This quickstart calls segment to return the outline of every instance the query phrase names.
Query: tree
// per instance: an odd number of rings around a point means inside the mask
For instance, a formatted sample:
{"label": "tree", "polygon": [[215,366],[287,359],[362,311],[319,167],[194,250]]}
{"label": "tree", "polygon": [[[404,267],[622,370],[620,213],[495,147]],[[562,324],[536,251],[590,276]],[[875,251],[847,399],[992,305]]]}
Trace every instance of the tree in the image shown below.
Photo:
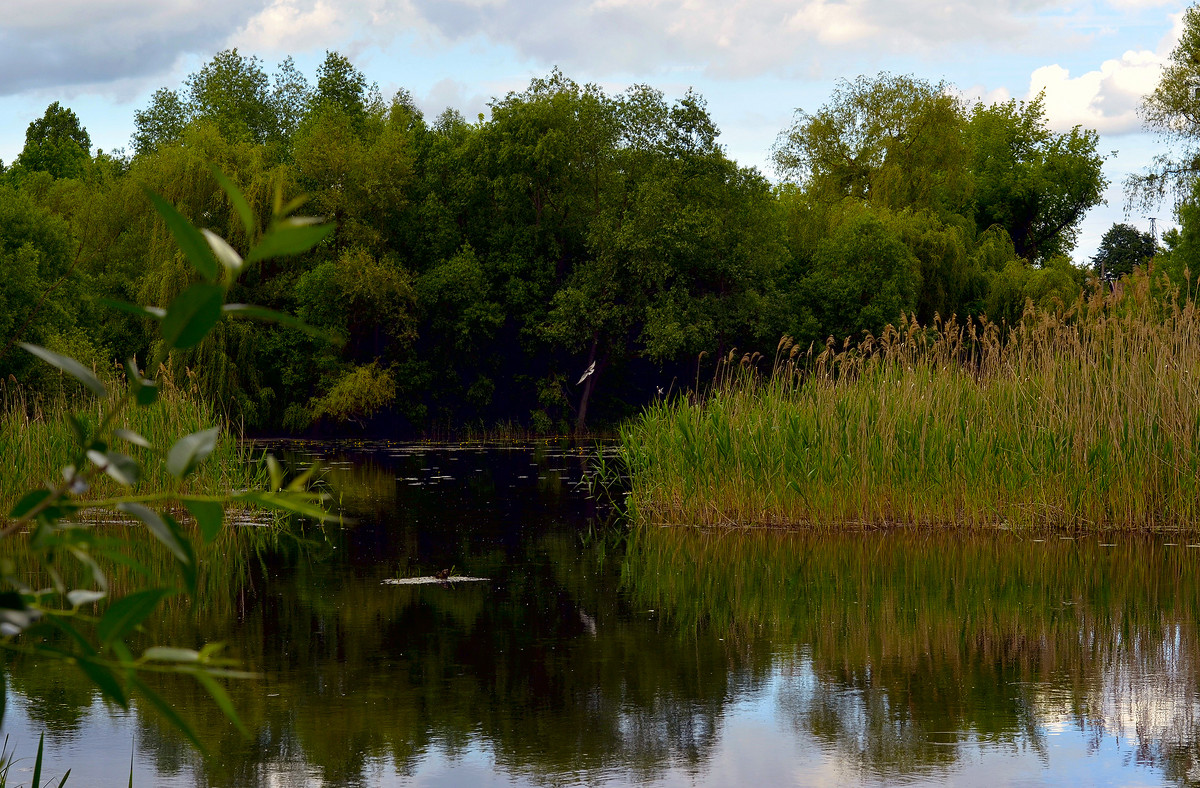
{"label": "tree", "polygon": [[1128,207],[1150,208],[1156,205],[1169,193],[1177,207],[1190,196],[1193,183],[1200,174],[1200,7],[1193,5],[1184,12],[1182,33],[1179,41],[1171,53],[1155,90],[1143,100],[1140,111],[1144,125],[1159,134],[1166,144],[1177,147],[1177,151],[1159,154],[1146,172],[1128,177],[1125,184]]}
{"label": "tree", "polygon": [[916,207],[957,210],[966,202],[966,159],[963,135],[964,117],[960,100],[954,97],[946,83],[932,83],[913,77],[882,73],[874,77],[861,76],[853,82],[840,80],[828,103],[812,115],[798,109],[793,126],[781,134],[771,153],[777,170],[784,178],[801,185],[806,191],[827,202],[837,202],[846,197],[877,202],[891,208]]}
{"label": "tree", "polygon": [[25,146],[14,163],[30,172],[45,171],[55,178],[76,178],[81,177],[90,158],[91,138],[73,111],[54,102],[47,109],[42,118],[31,122],[27,130]]}
{"label": "tree", "polygon": [[197,72],[189,76],[185,82],[189,103],[188,110],[192,118],[204,118],[212,121],[230,141],[248,140],[262,144],[278,134],[278,123],[269,88],[268,77],[257,57],[245,57],[235,48],[220,52]]}
{"label": "tree", "polygon": [[865,330],[878,335],[887,324],[896,322],[903,313],[914,313],[920,277],[920,262],[899,236],[875,210],[848,201],[844,208],[845,216],[837,228],[819,245],[807,284],[812,307],[826,334],[839,341],[856,337]]}
{"label": "tree", "polygon": [[136,155],[143,156],[154,152],[164,145],[176,142],[182,137],[185,128],[191,117],[190,109],[184,105],[177,92],[164,87],[155,91],[146,109],[134,111],[135,131],[130,139]]}
{"label": "tree", "polygon": [[717,143],[717,130],[700,96],[690,93],[670,106],[641,87],[616,99],[616,118],[636,124],[619,135],[627,143],[614,152],[615,167],[609,171],[605,198],[590,226],[587,257],[580,260],[554,296],[543,334],[568,350],[587,350],[579,371],[591,370],[582,381],[575,430],[585,430],[589,402],[601,375],[609,364],[637,357],[664,364],[705,351],[719,351],[743,340],[763,341],[770,332],[764,324],[765,304],[783,259],[777,212],[768,182],[756,171],[739,167],[725,156]]}
{"label": "tree", "polygon": [[317,69],[317,88],[311,98],[313,109],[337,112],[349,119],[352,125],[360,126],[366,115],[367,82],[365,76],[355,68],[348,58],[334,51],[327,51],[325,59]]}
{"label": "tree", "polygon": [[1103,201],[1103,191],[1108,183],[1102,172],[1103,157],[1097,153],[1098,134],[1077,126],[1064,135],[1050,131],[1044,110],[1044,97],[1040,95],[1029,102],[1012,101],[988,106],[978,104],[972,112],[969,129],[973,153],[971,168],[974,180],[975,223],[981,232],[996,224],[1008,231],[1018,255],[1036,264],[1070,251],[1087,210]]}
{"label": "tree", "polygon": [[280,63],[273,77],[273,86],[271,100],[276,116],[277,132],[285,139],[290,139],[298,127],[307,109],[312,96],[312,90],[306,78],[295,65],[293,59],[289,56]]}
{"label": "tree", "polygon": [[1100,278],[1109,281],[1131,273],[1135,267],[1143,264],[1157,253],[1157,244],[1151,233],[1144,233],[1129,224],[1114,223],[1102,238],[1096,255],[1092,258],[1093,268]]}

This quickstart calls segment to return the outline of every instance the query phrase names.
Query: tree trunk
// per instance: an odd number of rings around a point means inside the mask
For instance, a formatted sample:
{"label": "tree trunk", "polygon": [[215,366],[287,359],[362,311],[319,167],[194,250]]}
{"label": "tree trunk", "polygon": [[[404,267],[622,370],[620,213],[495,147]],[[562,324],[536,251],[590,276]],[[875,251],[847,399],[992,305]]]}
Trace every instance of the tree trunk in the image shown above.
{"label": "tree trunk", "polygon": [[597,363],[598,336],[594,335],[589,354],[586,369],[590,368],[592,364],[596,365],[592,373],[583,381],[584,385],[577,414],[574,432],[577,437],[586,434],[586,420],[588,405],[596,381],[607,362],[607,355]]}

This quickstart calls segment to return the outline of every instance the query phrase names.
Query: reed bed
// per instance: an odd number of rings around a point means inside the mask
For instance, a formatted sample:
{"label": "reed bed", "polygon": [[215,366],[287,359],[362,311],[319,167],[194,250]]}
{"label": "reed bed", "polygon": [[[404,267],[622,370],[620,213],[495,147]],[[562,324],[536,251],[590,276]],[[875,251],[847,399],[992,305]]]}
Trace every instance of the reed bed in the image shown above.
{"label": "reed bed", "polygon": [[[260,487],[266,476],[229,428],[224,429],[212,454],[182,484],[169,475],[165,467],[166,450],[182,436],[226,422],[209,403],[164,381],[162,395],[152,407],[126,409],[122,414],[120,426],[144,436],[157,450],[149,451],[124,442],[116,448],[140,461],[144,474],[136,492],[146,494],[166,492],[193,493],[214,493]],[[0,455],[5,458],[6,468],[0,475],[0,514],[6,513],[19,496],[44,482],[60,480],[61,468],[72,460],[76,450],[75,437],[67,418],[71,412],[91,429],[101,421],[104,404],[93,399],[72,399],[66,396],[38,397],[12,384],[0,387]],[[83,496],[97,500],[121,493],[121,488],[113,480],[101,476]]]}
{"label": "reed bed", "polygon": [[923,328],[910,319],[849,346],[802,350],[782,340],[771,376],[756,375],[751,357],[725,357],[708,395],[657,403],[621,429],[621,452],[631,477],[630,508],[634,516],[666,524],[873,527],[900,525],[1044,527],[1075,529],[1197,528],[1200,522],[1200,314],[1192,300],[1152,296],[1149,280],[1136,276],[1118,294],[1098,295],[1056,313],[1029,307],[1019,325],[1001,326],[984,320],[961,324],[951,320]]}

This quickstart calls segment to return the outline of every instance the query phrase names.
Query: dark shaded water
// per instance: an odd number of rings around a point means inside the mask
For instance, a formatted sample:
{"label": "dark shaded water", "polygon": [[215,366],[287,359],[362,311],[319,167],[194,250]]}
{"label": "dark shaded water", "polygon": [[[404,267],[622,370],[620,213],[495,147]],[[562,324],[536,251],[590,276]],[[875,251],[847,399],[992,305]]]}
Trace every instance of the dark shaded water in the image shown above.
{"label": "dark shaded water", "polygon": [[[630,533],[595,526],[596,504],[579,483],[588,466],[584,454],[549,449],[344,445],[295,448],[297,455],[318,453],[331,463],[327,479],[356,525],[277,532],[248,526],[210,550],[199,609],[176,606],[155,639],[186,646],[219,639],[262,680],[233,683],[229,689],[253,737],[244,741],[188,681],[159,683],[159,690],[193,721],[212,752],[201,759],[154,715],[107,709],[84,681],[60,665],[11,665],[9,707],[2,727],[30,768],[38,732],[46,731],[50,776],[72,769],[68,786],[125,785],[133,753],[135,786],[414,785],[1062,785],[1147,785],[1200,783],[1196,720],[1200,719],[1200,538],[1044,538],[1027,535],[710,533],[652,528]],[[489,579],[479,584],[396,586],[383,581],[446,569]]]}

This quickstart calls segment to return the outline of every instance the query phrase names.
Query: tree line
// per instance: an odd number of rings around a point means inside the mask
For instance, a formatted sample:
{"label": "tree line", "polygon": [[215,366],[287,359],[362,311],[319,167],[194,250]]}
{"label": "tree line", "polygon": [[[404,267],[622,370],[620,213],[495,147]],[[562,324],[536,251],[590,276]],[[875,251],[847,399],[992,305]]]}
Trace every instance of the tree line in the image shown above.
{"label": "tree line", "polygon": [[803,346],[857,341],[907,313],[925,324],[952,315],[1018,321],[1027,301],[1043,306],[1072,303],[1088,276],[1068,259],[1082,219],[1106,187],[1095,131],[1052,132],[1041,99],[985,104],[965,101],[947,84],[887,74],[841,82],[824,107],[797,115],[772,149],[779,182],[728,158],[703,98],[692,91],[672,101],[647,84],[613,94],[555,71],[489,104],[489,116],[470,121],[452,109],[427,119],[404,90],[387,100],[346,57],[330,51],[311,81],[287,58],[270,75],[260,60],[232,49],[218,54],[175,89],[161,88],[135,116],[131,153],[94,151],[80,118],[56,102],[29,125],[24,150],[0,175],[0,375],[41,391],[62,385],[10,346],[19,337],[107,370],[120,360],[154,354],[145,317],[112,303],[165,305],[190,283],[191,271],[146,197],[154,191],[243,252],[249,239],[213,174],[214,165],[241,188],[261,221],[282,201],[306,194],[305,211],[337,222],[334,235],[304,256],[257,267],[238,281],[230,297],[299,316],[328,337],[268,324],[224,320],[203,344],[170,354],[172,379],[209,397],[250,430],[298,432],[350,422],[407,433],[513,424],[548,433],[620,418],[654,397],[689,386],[732,352],[770,351],[784,334]]}

